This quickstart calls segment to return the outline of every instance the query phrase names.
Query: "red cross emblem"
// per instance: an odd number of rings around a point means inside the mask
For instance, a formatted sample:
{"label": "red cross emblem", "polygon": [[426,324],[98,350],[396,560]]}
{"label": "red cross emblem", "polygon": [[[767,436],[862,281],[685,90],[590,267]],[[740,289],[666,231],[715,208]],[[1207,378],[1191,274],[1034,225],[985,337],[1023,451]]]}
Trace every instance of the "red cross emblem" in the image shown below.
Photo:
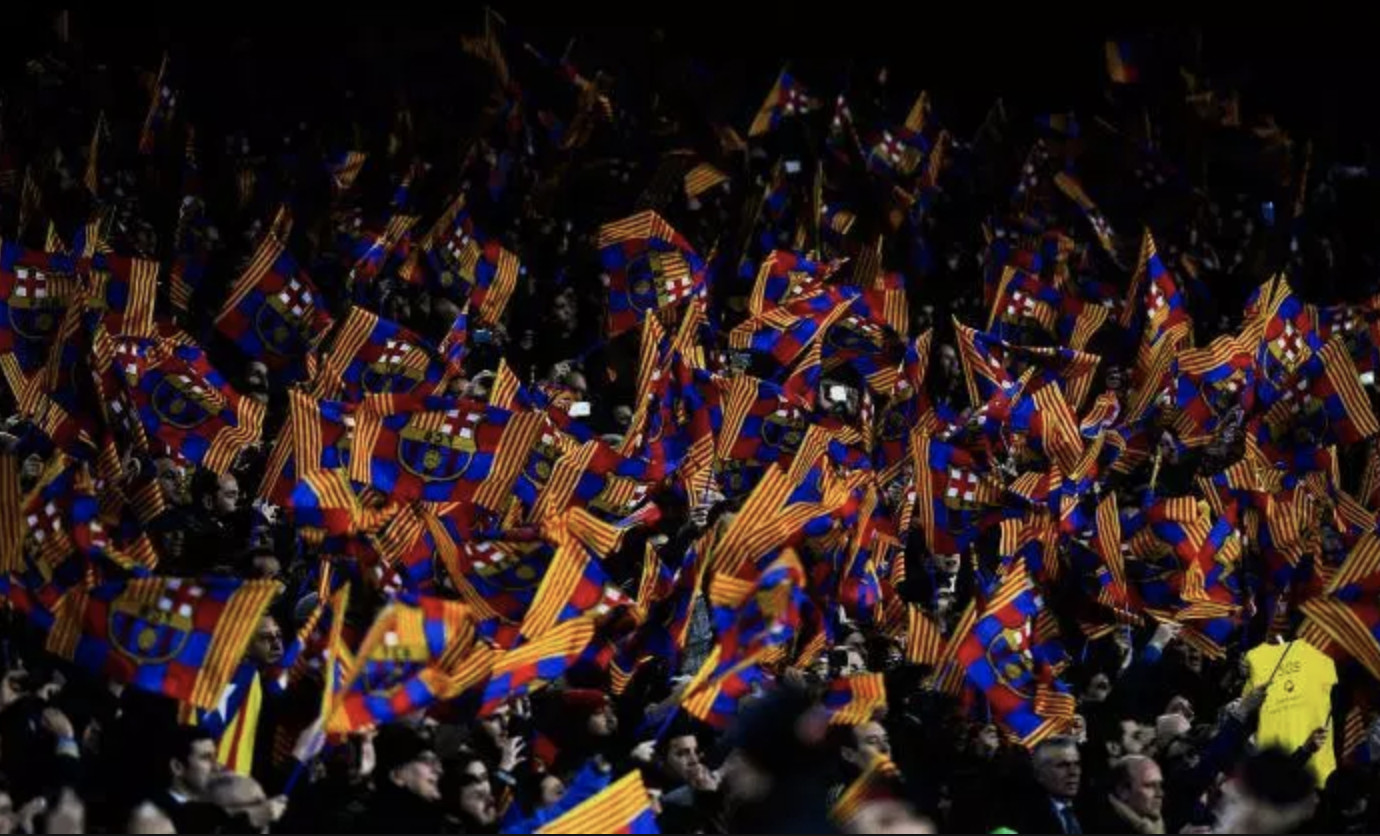
{"label": "red cross emblem", "polygon": [[792,114],[803,112],[806,108],[807,102],[797,89],[793,87],[789,87],[784,92],[782,108],[783,112],[787,114]]}
{"label": "red cross emblem", "polygon": [[1149,301],[1148,305],[1151,318],[1156,318],[1159,313],[1163,310],[1166,304],[1166,300],[1164,292],[1157,282],[1150,285],[1149,294]]}
{"label": "red cross emblem", "polygon": [[878,146],[883,156],[893,165],[899,165],[902,159],[903,153],[903,148],[899,139],[893,136],[888,131],[884,131],[880,142]]}
{"label": "red cross emblem", "polygon": [[1279,335],[1271,344],[1271,349],[1276,358],[1289,370],[1294,369],[1304,361],[1308,350],[1303,336],[1295,327],[1293,321],[1285,321],[1283,329]]}
{"label": "red cross emblem", "polygon": [[47,502],[39,512],[28,515],[26,523],[35,541],[41,545],[51,532],[54,536],[63,530],[63,522],[56,505],[52,502]]}
{"label": "red cross emblem", "polygon": [[1008,317],[1018,317],[1022,316],[1033,318],[1035,309],[1035,300],[1022,291],[1016,290],[1012,294],[1006,309]]}
{"label": "red cross emblem", "polygon": [[413,348],[408,342],[390,339],[386,342],[384,350],[379,359],[379,363],[390,365],[402,365]]}
{"label": "red cross emblem", "polygon": [[310,291],[294,277],[290,279],[277,296],[283,308],[297,318],[304,318],[315,305]]}
{"label": "red cross emblem", "polygon": [[42,270],[25,266],[17,266],[14,271],[16,280],[13,292],[13,298],[26,300],[25,304],[32,305],[42,304],[48,298],[48,277]]}
{"label": "red cross emblem", "polygon": [[958,468],[950,467],[948,474],[948,480],[945,492],[946,503],[954,505],[968,505],[974,503],[977,497],[978,481],[976,474]]}

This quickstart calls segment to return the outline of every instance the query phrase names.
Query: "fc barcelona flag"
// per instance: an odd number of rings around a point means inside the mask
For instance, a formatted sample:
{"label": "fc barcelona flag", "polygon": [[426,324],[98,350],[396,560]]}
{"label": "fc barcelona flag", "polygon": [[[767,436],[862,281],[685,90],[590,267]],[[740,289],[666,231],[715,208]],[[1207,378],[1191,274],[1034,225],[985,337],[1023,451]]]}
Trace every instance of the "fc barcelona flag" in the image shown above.
{"label": "fc barcelona flag", "polygon": [[783,119],[795,117],[813,111],[819,107],[819,102],[811,96],[802,84],[787,69],[783,68],[749,128],[748,134],[749,138],[759,137],[777,128]]}
{"label": "fc barcelona flag", "polygon": [[367,484],[401,501],[416,499],[434,502],[471,502],[495,512],[504,506],[518,472],[542,428],[545,416],[538,412],[512,412],[477,402],[445,399],[427,400],[424,409],[382,415],[371,409],[362,410],[356,420],[354,449],[349,468],[352,480]]}
{"label": "fc barcelona flag", "polygon": [[210,365],[201,349],[167,340],[122,338],[116,341],[114,370],[123,380],[121,395],[107,407],[146,440],[154,456],[165,450],[174,457],[224,475],[242,448],[260,438],[265,405],[234,391],[221,374]]}
{"label": "fc barcelona flag", "polygon": [[438,291],[455,301],[460,301],[464,289],[468,287],[470,304],[479,321],[487,326],[499,322],[524,270],[515,254],[503,246],[497,238],[486,234],[478,228],[461,197],[450,207],[442,220],[448,221],[448,227],[441,229],[434,228],[428,235],[431,240],[426,248],[428,262]]}
{"label": "fc barcelona flag", "polygon": [[0,356],[13,354],[26,375],[31,375],[42,366],[48,354],[48,348],[58,330],[69,302],[81,288],[77,279],[69,270],[62,270],[60,258],[8,242],[0,242]]}
{"label": "fc barcelona flag", "polygon": [[654,211],[647,210],[620,221],[603,225],[598,243],[609,292],[607,318],[608,335],[612,337],[637,327],[647,314],[705,295],[707,266],[683,237]]}
{"label": "fc barcelona flag", "polygon": [[301,362],[317,345],[333,324],[320,293],[279,239],[272,233],[265,235],[253,257],[234,285],[215,323],[216,329],[234,342],[247,357],[262,361],[273,372],[295,379],[302,376]]}
{"label": "fc barcelona flag", "polygon": [[297,388],[289,391],[289,409],[288,420],[279,432],[258,490],[258,496],[278,506],[286,506],[297,482],[305,475],[323,469],[348,468],[353,437],[355,405],[342,402],[319,400]]}
{"label": "fc barcelona flag", "polygon": [[830,725],[858,725],[872,720],[877,711],[886,708],[886,693],[882,673],[868,673],[834,679],[827,687],[823,699],[823,707],[828,712]]}
{"label": "fc barcelona flag", "polygon": [[399,324],[359,307],[353,307],[326,347],[316,391],[322,397],[339,397],[355,403],[368,394],[430,395],[438,390],[446,376],[446,367],[433,347],[425,340]]}
{"label": "fc barcelona flag", "polygon": [[53,630],[48,636],[46,649],[92,673],[207,709],[214,708],[241,660],[267,606],[278,593],[278,582],[267,580],[244,581],[228,578],[195,579],[150,577],[70,590],[61,607]]}
{"label": "fc barcelona flag", "polygon": [[997,722],[1029,747],[1064,728],[1072,718],[1072,701],[1041,657],[1040,638],[1037,634],[1038,616],[1044,606],[1021,560],[1005,565],[999,583],[983,597],[981,614],[957,648],[957,659],[965,670],[968,682],[985,697]]}
{"label": "fc barcelona flag", "polygon": [[638,770],[635,769],[599,793],[537,830],[537,834],[655,834],[659,832],[651,800]]}
{"label": "fc barcelona flag", "polygon": [[451,672],[460,666],[473,648],[476,628],[467,608],[462,603],[427,597],[395,600],[379,613],[353,659],[342,690],[330,712],[327,728],[329,732],[345,732],[398,720],[425,708],[448,689]]}

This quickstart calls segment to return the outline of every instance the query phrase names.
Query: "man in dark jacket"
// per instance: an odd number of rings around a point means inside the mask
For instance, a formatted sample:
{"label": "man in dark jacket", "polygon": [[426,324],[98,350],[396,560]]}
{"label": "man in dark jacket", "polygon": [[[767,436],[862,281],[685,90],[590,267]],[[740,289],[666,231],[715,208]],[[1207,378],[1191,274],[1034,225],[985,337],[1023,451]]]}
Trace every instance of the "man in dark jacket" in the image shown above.
{"label": "man in dark jacket", "polygon": [[416,731],[405,725],[384,725],[374,743],[377,761],[376,774],[376,790],[358,824],[358,833],[436,833],[441,831],[444,815],[439,803],[441,796],[439,785],[442,772],[441,762],[430,743]]}
{"label": "man in dark jacket", "polygon": [[1034,787],[1029,790],[1026,798],[1013,808],[1012,817],[1016,820],[1008,825],[1019,833],[1079,834],[1085,832],[1075,806],[1082,784],[1082,769],[1080,753],[1074,738],[1061,736],[1048,739],[1040,743],[1033,751]]}

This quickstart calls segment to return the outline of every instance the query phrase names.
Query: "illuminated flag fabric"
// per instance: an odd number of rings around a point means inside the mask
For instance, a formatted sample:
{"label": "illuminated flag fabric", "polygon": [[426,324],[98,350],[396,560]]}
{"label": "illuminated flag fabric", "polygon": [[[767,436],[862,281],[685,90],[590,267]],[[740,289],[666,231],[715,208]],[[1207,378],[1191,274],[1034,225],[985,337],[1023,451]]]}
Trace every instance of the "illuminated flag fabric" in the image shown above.
{"label": "illuminated flag fabric", "polygon": [[119,398],[107,405],[109,411],[144,442],[152,456],[165,453],[181,460],[225,475],[241,450],[260,437],[265,406],[234,391],[198,348],[163,339],[155,340],[122,338],[116,341],[113,371],[121,377],[123,387]]}
{"label": "illuminated flag fabric", "polygon": [[399,720],[430,706],[447,689],[452,671],[460,666],[473,647],[476,629],[467,608],[461,603],[429,597],[394,600],[381,611],[355,653],[342,690],[330,712],[327,731],[346,732]]}
{"label": "illuminated flag fabric", "polygon": [[214,708],[242,658],[265,610],[279,591],[276,580],[243,581],[229,578],[192,579],[151,577],[103,584],[69,591],[45,648],[91,673],[207,709]]}
{"label": "illuminated flag fabric", "polygon": [[57,332],[68,304],[80,287],[71,270],[64,272],[62,262],[44,253],[27,249],[10,242],[0,242],[0,355],[13,354],[25,375],[31,375],[42,366],[48,355],[48,348]]}
{"label": "illuminated flag fabric", "polygon": [[264,236],[251,260],[235,283],[215,323],[216,329],[230,339],[250,358],[263,362],[271,371],[297,378],[302,376],[301,364],[306,355],[315,349],[333,324],[321,294],[276,236],[269,234]]}
{"label": "illuminated flag fabric", "polygon": [[519,469],[541,430],[545,416],[535,412],[512,412],[477,402],[443,399],[425,408],[383,415],[367,408],[357,416],[350,468],[350,477],[399,500],[419,499],[434,502],[472,502],[494,511],[503,509]]}
{"label": "illuminated flag fabric", "polygon": [[524,270],[517,256],[495,238],[478,229],[462,198],[456,201],[443,218],[449,224],[446,228],[434,231],[434,238],[426,249],[434,283],[439,291],[458,303],[467,289],[471,309],[481,323],[491,325],[499,323],[516,288],[519,276]]}
{"label": "illuminated flag fabric", "polygon": [[659,834],[652,802],[639,771],[635,769],[609,787],[534,832],[541,834]]}
{"label": "illuminated flag fabric", "polygon": [[177,102],[177,94],[170,71],[168,54],[164,53],[158,72],[152,83],[150,102],[140,134],[138,148],[140,154],[147,155],[154,151],[160,134],[166,130],[174,115]]}
{"label": "illuminated flag fabric", "polygon": [[317,390],[318,394],[354,402],[361,400],[367,394],[407,394],[430,395],[437,391],[445,377],[446,367],[426,341],[403,326],[358,307],[353,307],[324,350]]}
{"label": "illuminated flag fabric", "polygon": [[1109,39],[1105,42],[1104,51],[1108,78],[1114,84],[1123,85],[1134,84],[1140,81],[1140,70],[1133,56],[1131,46],[1128,42]]}
{"label": "illuminated flag fabric", "polygon": [[610,337],[635,328],[650,313],[675,306],[706,294],[706,265],[685,239],[654,211],[648,210],[601,227],[598,244],[608,289],[607,329]]}
{"label": "illuminated flag fabric", "polygon": [[829,715],[830,725],[858,725],[872,720],[877,711],[886,708],[886,693],[882,674],[870,673],[834,679],[827,685],[823,699],[823,707]]}

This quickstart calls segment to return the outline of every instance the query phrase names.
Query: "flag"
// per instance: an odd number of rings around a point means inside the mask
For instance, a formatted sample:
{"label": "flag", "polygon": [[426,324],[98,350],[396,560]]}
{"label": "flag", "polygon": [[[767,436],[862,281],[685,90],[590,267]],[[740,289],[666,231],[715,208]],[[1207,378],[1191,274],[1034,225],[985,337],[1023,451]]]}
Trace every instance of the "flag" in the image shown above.
{"label": "flag", "polygon": [[323,298],[311,280],[276,236],[270,233],[262,238],[254,255],[233,286],[215,322],[216,329],[235,343],[247,357],[264,363],[270,371],[294,379],[302,377],[305,371],[302,365],[304,358],[313,351],[333,325]]}
{"label": "flag", "polygon": [[152,84],[150,103],[139,137],[139,153],[145,155],[152,154],[159,135],[172,120],[177,102],[177,91],[172,85],[168,55],[164,52],[158,72]]}
{"label": "flag", "polygon": [[350,150],[327,156],[325,163],[330,180],[333,195],[338,199],[351,188],[368,157],[366,152]]}
{"label": "flag", "polygon": [[782,120],[804,114],[816,110],[819,104],[795,78],[788,69],[783,68],[749,127],[748,134],[749,139],[761,136],[778,128]]}
{"label": "flag", "polygon": [[525,457],[542,429],[544,414],[530,411],[512,412],[477,402],[449,399],[425,400],[422,407],[384,414],[370,408],[357,415],[349,476],[400,501],[415,499],[434,502],[472,502],[490,510],[502,510]]}
{"label": "flag", "polygon": [[535,831],[539,834],[659,834],[652,802],[639,771],[635,769],[597,794]]}
{"label": "flag", "polygon": [[346,732],[402,719],[429,706],[445,691],[452,673],[471,651],[475,638],[475,626],[467,608],[458,602],[422,596],[394,599],[377,616],[360,645],[329,715],[327,731]]}
{"label": "flag", "polygon": [[823,698],[823,707],[828,714],[830,725],[857,725],[871,721],[878,711],[886,709],[886,692],[882,673],[867,673],[835,679],[828,683]]}
{"label": "flag", "polygon": [[279,506],[287,506],[295,486],[302,477],[318,470],[342,468],[348,469],[353,438],[355,405],[318,399],[298,388],[289,389],[288,419],[280,430],[268,459],[257,494],[260,498]]}
{"label": "flag", "polygon": [[[985,697],[996,721],[1028,748],[1061,731],[1073,717],[1073,700],[1062,685],[1053,679],[1047,662],[1040,658],[1041,650],[1035,630],[1037,616],[1045,605],[1033,586],[1023,563],[1019,560],[1004,566],[998,582],[991,591],[981,595],[981,614],[958,646],[956,658],[965,670],[968,683]],[[1049,700],[1051,690],[1065,699]],[[1054,706],[1057,711],[1041,711]]]}
{"label": "flag", "polygon": [[654,211],[648,210],[601,227],[598,244],[608,289],[607,327],[610,338],[636,327],[648,313],[674,307],[693,298],[704,297],[707,292],[705,263],[682,236]]}
{"label": "flag", "polygon": [[591,618],[578,618],[559,625],[547,631],[540,637],[501,654],[496,660],[483,694],[479,716],[486,716],[510,698],[531,693],[560,678],[581,655],[595,637],[595,624]]}
{"label": "flag", "polygon": [[1109,39],[1104,43],[1104,52],[1108,77],[1111,82],[1119,85],[1134,84],[1140,81],[1140,70],[1133,57],[1133,52],[1131,46],[1128,42]]}
{"label": "flag", "polygon": [[278,593],[278,583],[270,580],[243,581],[229,578],[195,579],[148,577],[72,589],[64,600],[45,649],[96,675],[208,709],[214,708],[245,653],[267,607]]}
{"label": "flag", "polygon": [[904,790],[900,771],[887,755],[878,755],[853,782],[847,786],[829,811],[829,818],[838,826],[846,828],[867,803],[880,800],[902,797]]}
{"label": "flag", "polygon": [[77,294],[80,288],[77,279],[70,269],[64,270],[62,261],[44,253],[27,249],[11,242],[0,242],[0,355],[13,354],[25,376],[34,373],[47,358],[49,346],[59,327],[69,303]]}
{"label": "flag", "polygon": [[422,338],[402,326],[359,307],[352,307],[324,349],[317,384],[317,394],[326,397],[339,397],[355,403],[368,394],[434,394],[442,385],[446,371],[435,350]]}
{"label": "flag", "polygon": [[124,384],[117,399],[107,404],[107,410],[147,447],[151,455],[166,454],[223,475],[228,472],[239,452],[260,437],[265,408],[262,403],[238,394],[209,362],[200,348],[163,339],[122,338],[116,341],[112,368]]}
{"label": "flag", "polygon": [[440,230],[434,227],[428,238],[434,238],[426,250],[438,291],[452,300],[459,301],[462,290],[468,288],[471,307],[480,322],[488,326],[499,323],[516,288],[519,276],[525,272],[517,256],[502,245],[498,239],[483,232],[475,223],[462,194],[442,218],[449,226]]}

